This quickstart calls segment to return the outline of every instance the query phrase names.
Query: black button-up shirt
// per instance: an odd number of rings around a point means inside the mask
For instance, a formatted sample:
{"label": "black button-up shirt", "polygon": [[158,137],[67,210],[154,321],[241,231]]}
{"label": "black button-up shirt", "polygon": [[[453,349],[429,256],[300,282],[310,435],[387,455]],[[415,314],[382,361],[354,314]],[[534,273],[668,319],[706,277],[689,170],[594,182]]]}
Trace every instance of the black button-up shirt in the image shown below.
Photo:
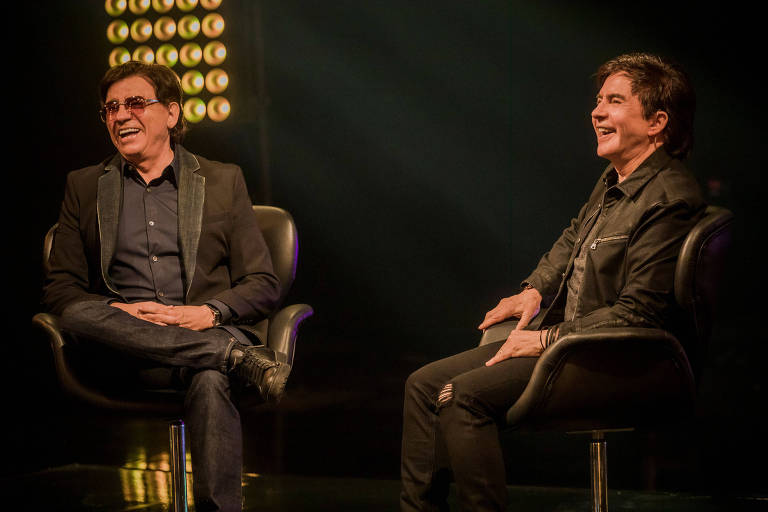
{"label": "black button-up shirt", "polygon": [[109,273],[122,296],[129,302],[152,301],[170,305],[184,305],[184,280],[178,240],[178,212],[177,175],[178,163],[175,156],[174,161],[164,169],[162,175],[147,184],[135,168],[127,162],[123,162],[123,194],[115,255]]}

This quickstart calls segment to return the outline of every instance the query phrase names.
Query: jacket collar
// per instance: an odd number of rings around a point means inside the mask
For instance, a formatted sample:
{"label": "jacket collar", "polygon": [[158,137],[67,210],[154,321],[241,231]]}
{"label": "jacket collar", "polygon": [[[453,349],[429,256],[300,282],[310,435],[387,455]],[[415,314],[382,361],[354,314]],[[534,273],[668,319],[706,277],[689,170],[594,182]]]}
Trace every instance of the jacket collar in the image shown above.
{"label": "jacket collar", "polygon": [[644,185],[660,172],[673,159],[666,151],[663,145],[658,148],[644,161],[621,183],[617,183],[618,176],[613,165],[609,165],[603,175],[603,182],[608,189],[612,184],[628,197],[633,197],[642,189]]}

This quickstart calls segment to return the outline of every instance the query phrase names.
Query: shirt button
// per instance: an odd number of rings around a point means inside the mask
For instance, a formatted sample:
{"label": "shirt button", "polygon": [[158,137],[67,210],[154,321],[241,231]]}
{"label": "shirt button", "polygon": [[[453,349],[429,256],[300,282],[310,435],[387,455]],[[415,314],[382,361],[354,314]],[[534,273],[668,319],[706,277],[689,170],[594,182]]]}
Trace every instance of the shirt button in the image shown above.
{"label": "shirt button", "polygon": [[158,257],[154,255],[153,255],[151,259],[152,259],[153,262],[157,262],[158,261]]}
{"label": "shirt button", "polygon": [[158,292],[158,296],[163,297],[165,296],[164,292],[160,291]]}
{"label": "shirt button", "polygon": [[150,219],[149,224],[150,226],[154,226],[155,224],[155,222],[151,220]]}

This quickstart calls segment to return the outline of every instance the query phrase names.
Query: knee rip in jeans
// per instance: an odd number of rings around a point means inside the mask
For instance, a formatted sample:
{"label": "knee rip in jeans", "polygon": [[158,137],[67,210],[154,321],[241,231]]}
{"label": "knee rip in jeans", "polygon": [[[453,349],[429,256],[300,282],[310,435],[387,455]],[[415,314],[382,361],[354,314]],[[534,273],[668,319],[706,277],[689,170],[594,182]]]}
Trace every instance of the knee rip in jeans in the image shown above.
{"label": "knee rip in jeans", "polygon": [[454,397],[454,390],[453,383],[448,382],[442,389],[439,394],[436,402],[437,410],[439,410],[444,407],[450,404]]}

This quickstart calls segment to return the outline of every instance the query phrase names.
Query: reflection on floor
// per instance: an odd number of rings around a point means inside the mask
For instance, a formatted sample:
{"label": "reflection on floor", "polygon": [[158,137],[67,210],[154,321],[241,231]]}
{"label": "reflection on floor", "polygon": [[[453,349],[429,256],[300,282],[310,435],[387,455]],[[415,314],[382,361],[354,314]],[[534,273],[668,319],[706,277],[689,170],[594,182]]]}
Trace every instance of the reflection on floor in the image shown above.
{"label": "reflection on floor", "polygon": [[[11,502],[23,503],[19,510],[45,510],[94,512],[98,511],[123,512],[131,511],[168,512],[169,473],[160,464],[148,463],[146,468],[74,464],[46,470],[18,478],[12,483],[11,496],[18,494]],[[250,472],[243,477],[245,511],[261,512],[322,511],[326,510],[378,512],[397,510],[399,481],[393,480],[259,475]],[[733,497],[727,500],[692,494],[626,491],[611,491],[608,496],[611,511],[653,512],[670,511],[682,512],[755,511],[768,509],[768,498]],[[590,508],[588,490],[582,489],[509,486],[510,504],[508,510],[522,511],[587,512]],[[456,499],[453,491],[450,500],[452,510],[456,509]],[[190,510],[195,511],[190,497]]]}

